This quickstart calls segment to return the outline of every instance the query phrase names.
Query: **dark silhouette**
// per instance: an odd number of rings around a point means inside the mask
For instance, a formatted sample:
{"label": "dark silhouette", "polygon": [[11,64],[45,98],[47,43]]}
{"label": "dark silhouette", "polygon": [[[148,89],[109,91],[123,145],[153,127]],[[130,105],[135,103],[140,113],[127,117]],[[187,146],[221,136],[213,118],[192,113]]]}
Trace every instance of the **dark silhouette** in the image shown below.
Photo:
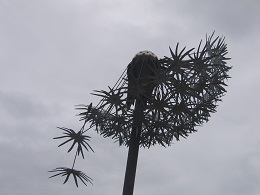
{"label": "dark silhouette", "polygon": [[92,149],[88,143],[90,137],[85,135],[86,131],[93,128],[99,133],[105,137],[111,137],[121,144],[129,147],[123,191],[123,195],[132,195],[133,193],[139,147],[149,147],[156,144],[159,144],[165,147],[171,145],[173,139],[180,140],[180,137],[187,138],[189,134],[195,132],[195,128],[203,123],[208,121],[210,114],[216,112],[217,103],[225,93],[226,81],[229,77],[227,73],[231,68],[226,65],[226,61],[227,47],[223,38],[218,37],[212,40],[214,32],[210,37],[206,37],[206,44],[201,48],[201,41],[197,50],[191,49],[185,52],[185,48],[178,52],[178,43],[174,51],[170,48],[170,57],[166,56],[159,60],[156,55],[148,51],[139,52],[132,60],[124,72],[114,86],[107,91],[104,90],[96,91],[92,94],[102,98],[100,102],[95,106],[91,104],[87,105],[80,105],[76,108],[81,110],[80,118],[84,123],[79,132],[77,133],[70,129],[64,128],[59,128],[65,131],[65,136],[58,137],[53,139],[66,138],[70,138],[68,140],[59,145],[60,146],[70,141],[74,141],[68,152],[70,152],[77,143],[77,148],[72,169],[61,167],[50,172],[58,172],[55,176],[59,175],[66,176],[65,184],[71,173],[73,176],[78,187],[77,176],[86,185],[85,181],[91,182],[91,178],[81,172],[74,169],[76,157],[81,153],[84,159],[83,148],[87,150]]}
{"label": "dark silhouette", "polygon": [[[139,98],[142,104],[146,105],[148,100],[152,97],[152,93],[155,86],[156,86],[155,79],[155,75],[159,73],[158,72],[160,68],[160,64],[158,59],[156,55],[149,51],[142,51],[136,54],[136,55],[128,66],[127,69],[128,91],[127,89],[127,106],[128,110],[130,107],[134,102],[134,100]],[[141,97],[138,97],[138,95],[141,95]]]}

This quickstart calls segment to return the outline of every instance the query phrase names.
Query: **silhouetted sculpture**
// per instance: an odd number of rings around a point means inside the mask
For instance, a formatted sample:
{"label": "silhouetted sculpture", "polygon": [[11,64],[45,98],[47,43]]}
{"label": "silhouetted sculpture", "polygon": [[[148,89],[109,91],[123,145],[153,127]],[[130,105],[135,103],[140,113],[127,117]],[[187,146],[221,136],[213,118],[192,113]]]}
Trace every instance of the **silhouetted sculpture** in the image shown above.
{"label": "silhouetted sculpture", "polygon": [[133,195],[138,155],[140,147],[148,148],[151,146],[158,144],[165,147],[170,146],[174,139],[179,141],[180,137],[187,138],[189,134],[197,131],[196,128],[206,122],[212,113],[216,112],[217,103],[226,92],[225,88],[226,84],[225,81],[229,78],[228,71],[232,68],[226,65],[227,57],[227,46],[223,38],[218,37],[213,39],[214,32],[210,37],[206,37],[206,42],[203,48],[200,42],[198,49],[194,51],[194,48],[187,51],[183,48],[180,52],[177,44],[174,52],[170,47],[170,57],[165,56],[158,60],[157,56],[149,51],[142,51],[136,54],[121,76],[114,86],[108,90],[96,90],[92,94],[102,98],[96,106],[90,105],[79,105],[78,109],[82,111],[79,115],[84,123],[78,132],[65,127],[57,127],[63,131],[63,135],[53,139],[68,139],[58,146],[61,146],[69,142],[73,142],[68,152],[77,146],[72,168],[60,167],[52,170],[53,176],[66,176],[64,183],[66,183],[72,174],[77,187],[78,185],[77,178],[81,180],[84,184],[92,183],[92,179],[82,172],[74,169],[76,158],[81,154],[84,159],[83,149],[93,151],[89,144],[90,138],[86,133],[89,129],[94,129],[100,134],[105,137],[110,137],[118,141],[119,145],[129,146],[125,175],[123,191],[123,195]]}

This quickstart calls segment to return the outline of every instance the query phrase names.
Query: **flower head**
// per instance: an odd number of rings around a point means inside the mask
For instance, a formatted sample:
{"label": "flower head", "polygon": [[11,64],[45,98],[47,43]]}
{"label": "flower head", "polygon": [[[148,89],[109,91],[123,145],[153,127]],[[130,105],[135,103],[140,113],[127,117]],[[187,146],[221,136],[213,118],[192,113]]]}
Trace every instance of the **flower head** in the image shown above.
{"label": "flower head", "polygon": [[84,158],[83,147],[88,151],[88,148],[94,152],[94,151],[91,147],[87,141],[91,140],[90,139],[90,136],[84,135],[82,130],[81,130],[76,133],[74,130],[63,127],[57,127],[65,132],[62,133],[66,135],[62,136],[61,136],[53,138],[54,139],[68,138],[69,139],[59,145],[58,147],[59,147],[71,141],[73,141],[72,145],[71,146],[68,151],[69,153],[73,148],[77,143],[77,154],[79,155],[81,153],[83,158]]}
{"label": "flower head", "polygon": [[[178,43],[174,51],[170,48],[170,57],[165,56],[164,58],[158,60],[156,56],[150,52],[141,52],[134,57],[127,70],[122,75],[114,87],[109,89],[109,91],[99,91],[95,94],[103,98],[98,105],[94,107],[90,112],[81,113],[82,120],[90,123],[90,127],[96,127],[96,130],[106,137],[111,137],[117,140],[121,144],[129,145],[129,142],[134,108],[130,105],[135,104],[136,99],[143,99],[144,115],[142,122],[140,145],[144,147],[149,147],[157,143],[164,146],[170,145],[173,139],[179,140],[180,136],[186,138],[189,134],[196,131],[196,127],[207,121],[211,114],[216,111],[217,103],[225,93],[226,81],[229,77],[227,73],[231,67],[226,66],[226,61],[227,47],[223,38],[218,37],[213,40],[213,35],[206,38],[206,43],[203,48],[201,41],[197,50],[191,49],[186,52],[184,47],[180,52]],[[138,71],[134,72],[134,67],[138,67]],[[88,109],[83,106],[82,109]]]}
{"label": "flower head", "polygon": [[72,175],[73,175],[76,186],[78,187],[78,183],[77,178],[78,178],[86,185],[87,185],[86,182],[88,182],[92,184],[92,179],[84,173],[80,171],[73,169],[65,167],[59,167],[55,169],[54,169],[48,172],[59,172],[49,177],[50,178],[61,175],[62,177],[65,176],[66,176],[65,180],[63,184],[65,184],[68,180],[71,174]]}

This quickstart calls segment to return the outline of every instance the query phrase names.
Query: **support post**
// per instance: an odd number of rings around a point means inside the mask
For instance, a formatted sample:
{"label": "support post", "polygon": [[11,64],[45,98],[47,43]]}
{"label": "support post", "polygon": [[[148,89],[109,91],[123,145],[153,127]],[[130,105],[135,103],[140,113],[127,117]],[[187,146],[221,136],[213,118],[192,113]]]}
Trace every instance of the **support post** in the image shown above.
{"label": "support post", "polygon": [[123,195],[133,195],[135,179],[137,164],[139,150],[140,140],[141,131],[142,127],[142,123],[144,115],[144,107],[142,101],[137,99],[136,102],[133,117],[132,131],[131,131],[129,147],[128,154],[126,169],[125,174],[124,184],[123,191]]}

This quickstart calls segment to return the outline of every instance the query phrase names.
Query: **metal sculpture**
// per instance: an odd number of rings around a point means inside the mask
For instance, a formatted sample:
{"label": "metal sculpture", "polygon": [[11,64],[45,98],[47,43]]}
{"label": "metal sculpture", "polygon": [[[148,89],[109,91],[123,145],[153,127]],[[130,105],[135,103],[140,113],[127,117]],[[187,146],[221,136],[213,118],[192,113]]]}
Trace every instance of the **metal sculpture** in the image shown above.
{"label": "metal sculpture", "polygon": [[[112,89],[110,86],[108,91],[102,90],[96,91],[92,94],[101,97],[101,101],[95,106],[91,105],[79,105],[81,120],[85,122],[80,130],[81,137],[90,129],[94,129],[99,133],[105,137],[111,137],[121,144],[129,147],[128,157],[124,184],[123,195],[132,195],[133,193],[135,176],[139,147],[149,147],[156,144],[159,144],[165,147],[170,145],[175,138],[179,142],[180,137],[187,138],[189,134],[196,131],[196,127],[207,121],[211,113],[216,112],[217,103],[225,93],[226,81],[229,77],[227,73],[231,68],[226,63],[227,46],[224,41],[224,38],[218,37],[213,40],[213,33],[210,37],[206,37],[206,44],[201,48],[202,40],[197,50],[191,49],[185,52],[185,47],[179,52],[177,43],[174,53],[170,47],[171,56],[158,59],[156,55],[149,51],[144,51],[137,53]],[[76,143],[81,144],[87,149],[83,138],[75,141],[76,138],[71,135],[71,139]],[[74,161],[73,168],[77,154],[82,153],[82,147],[78,148]],[[62,129],[71,134],[71,130]],[[57,137],[62,138],[67,136]]]}

